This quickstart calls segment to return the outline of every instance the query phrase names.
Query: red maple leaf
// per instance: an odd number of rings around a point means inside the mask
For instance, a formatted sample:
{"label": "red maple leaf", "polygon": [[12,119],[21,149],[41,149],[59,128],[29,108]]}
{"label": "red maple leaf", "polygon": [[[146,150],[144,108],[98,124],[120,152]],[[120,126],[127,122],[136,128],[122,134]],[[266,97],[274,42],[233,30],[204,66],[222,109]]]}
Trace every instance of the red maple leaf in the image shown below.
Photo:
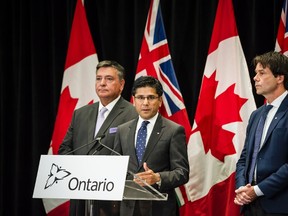
{"label": "red maple leaf", "polygon": [[226,155],[231,155],[236,153],[233,143],[233,138],[235,134],[229,131],[225,130],[222,126],[229,123],[242,121],[239,112],[243,104],[249,99],[241,98],[234,93],[235,83],[228,87],[225,91],[215,98],[215,94],[217,87],[218,83],[215,79],[216,75],[215,71],[210,78],[204,77],[198,103],[197,111],[195,116],[195,120],[198,126],[192,131],[192,134],[198,131],[201,133],[202,140],[204,145],[205,153],[211,150],[211,154],[216,158],[223,162]]}
{"label": "red maple leaf", "polygon": [[63,90],[63,91],[60,97],[60,99],[57,116],[56,119],[54,128],[53,137],[52,135],[53,154],[57,154],[60,145],[66,133],[72,118],[72,115],[78,101],[77,97],[75,99],[71,97],[70,90],[68,86]]}

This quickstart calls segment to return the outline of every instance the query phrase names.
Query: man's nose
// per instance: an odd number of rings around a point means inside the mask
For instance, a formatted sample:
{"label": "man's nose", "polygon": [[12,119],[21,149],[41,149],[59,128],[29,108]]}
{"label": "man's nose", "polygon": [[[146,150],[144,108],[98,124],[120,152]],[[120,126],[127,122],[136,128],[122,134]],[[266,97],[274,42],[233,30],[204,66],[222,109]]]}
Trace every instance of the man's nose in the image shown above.
{"label": "man's nose", "polygon": [[149,100],[148,101],[148,97],[145,97],[143,101],[143,104],[148,104]]}
{"label": "man's nose", "polygon": [[106,81],[105,78],[102,78],[100,84],[101,85],[106,85]]}

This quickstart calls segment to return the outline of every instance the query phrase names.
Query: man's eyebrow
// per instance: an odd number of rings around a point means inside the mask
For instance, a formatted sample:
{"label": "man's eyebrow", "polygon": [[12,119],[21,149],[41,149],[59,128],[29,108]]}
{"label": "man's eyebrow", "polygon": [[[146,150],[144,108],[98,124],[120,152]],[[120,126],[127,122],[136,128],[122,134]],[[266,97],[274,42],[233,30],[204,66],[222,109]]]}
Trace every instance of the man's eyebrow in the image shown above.
{"label": "man's eyebrow", "polygon": [[260,69],[256,70],[257,69],[253,70],[256,72],[254,73],[259,72],[266,71],[264,69]]}
{"label": "man's eyebrow", "polygon": [[96,75],[96,77],[114,77],[111,75]]}

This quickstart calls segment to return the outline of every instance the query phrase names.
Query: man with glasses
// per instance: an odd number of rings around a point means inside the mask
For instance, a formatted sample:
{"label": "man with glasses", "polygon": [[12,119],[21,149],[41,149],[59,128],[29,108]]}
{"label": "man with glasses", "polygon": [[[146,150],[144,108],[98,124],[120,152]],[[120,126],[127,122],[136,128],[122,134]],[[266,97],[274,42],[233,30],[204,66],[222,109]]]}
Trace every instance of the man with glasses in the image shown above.
{"label": "man with glasses", "polygon": [[137,177],[128,174],[127,179],[132,179],[137,183],[144,187],[143,181],[150,185],[162,193],[168,193],[168,201],[138,201],[132,200],[126,201],[122,201],[120,209],[120,215],[124,216],[129,215],[142,216],[157,215],[177,215],[177,205],[176,196],[174,190],[177,187],[186,183],[189,177],[189,169],[184,128],[181,126],[161,116],[158,111],[162,104],[163,89],[161,83],[156,79],[150,76],[143,76],[135,80],[132,90],[133,102],[139,117],[119,126],[116,135],[114,145],[114,149],[122,155],[130,155],[130,159],[128,169],[131,173],[136,173]]}

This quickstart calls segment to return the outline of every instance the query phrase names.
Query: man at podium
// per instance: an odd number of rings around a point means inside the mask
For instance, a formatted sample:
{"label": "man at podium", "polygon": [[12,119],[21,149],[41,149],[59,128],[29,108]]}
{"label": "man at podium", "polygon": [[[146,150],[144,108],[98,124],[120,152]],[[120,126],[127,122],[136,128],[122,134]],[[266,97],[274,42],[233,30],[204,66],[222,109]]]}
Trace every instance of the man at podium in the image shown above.
{"label": "man at podium", "polygon": [[124,216],[128,215],[143,216],[162,216],[177,215],[178,208],[174,189],[177,187],[186,183],[189,177],[189,166],[186,145],[185,132],[183,127],[161,116],[158,111],[162,104],[163,89],[161,83],[153,77],[149,76],[143,76],[135,80],[132,90],[134,105],[139,115],[137,119],[132,120],[119,126],[115,137],[114,150],[118,152],[122,155],[130,155],[130,159],[128,169],[128,174],[127,179],[134,179],[134,181],[142,186],[145,186],[144,182],[150,185],[156,189],[161,193],[168,193],[168,201],[134,200],[125,200],[121,202],[120,215]]}
{"label": "man at podium", "polygon": [[[105,60],[100,62],[97,66],[96,71],[96,80],[95,89],[100,101],[90,105],[87,105],[74,111],[71,123],[64,139],[59,149],[58,153],[64,155],[72,154],[81,155],[109,155],[112,153],[107,148],[97,149],[96,139],[101,138],[104,143],[111,148],[113,148],[115,134],[117,130],[117,126],[137,117],[137,113],[133,105],[121,97],[121,93],[124,87],[125,81],[125,70],[120,64],[114,61]],[[79,215],[91,215],[96,216],[107,215],[111,216],[115,215],[119,215],[119,202],[101,201],[91,201],[87,207],[87,201],[71,200],[70,203],[70,216]]]}

